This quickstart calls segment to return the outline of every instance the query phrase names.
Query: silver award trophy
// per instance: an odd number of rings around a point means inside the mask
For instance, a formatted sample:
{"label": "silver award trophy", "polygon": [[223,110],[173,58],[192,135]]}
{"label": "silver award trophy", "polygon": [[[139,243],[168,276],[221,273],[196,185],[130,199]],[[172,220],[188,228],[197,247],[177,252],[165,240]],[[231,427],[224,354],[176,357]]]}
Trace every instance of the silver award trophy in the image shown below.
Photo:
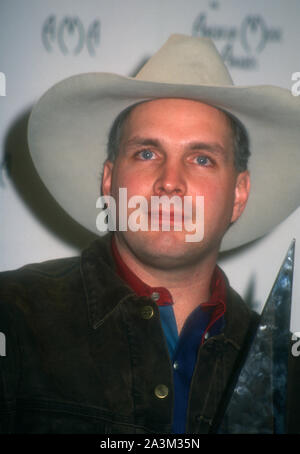
{"label": "silver award trophy", "polygon": [[293,241],[288,251],[260,317],[259,322],[246,357],[234,385],[218,433],[237,434],[286,434],[286,420],[285,415],[287,394],[288,360],[291,339],[290,328],[290,318],[295,241]]}

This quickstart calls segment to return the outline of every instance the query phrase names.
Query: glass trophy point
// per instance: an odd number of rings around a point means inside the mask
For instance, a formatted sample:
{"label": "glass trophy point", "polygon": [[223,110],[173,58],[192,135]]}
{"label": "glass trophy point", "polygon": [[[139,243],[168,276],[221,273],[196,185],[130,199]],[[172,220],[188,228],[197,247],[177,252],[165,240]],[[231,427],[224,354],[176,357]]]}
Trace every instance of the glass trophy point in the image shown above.
{"label": "glass trophy point", "polygon": [[247,354],[234,385],[218,433],[239,434],[286,434],[286,411],[288,364],[291,337],[290,330],[290,320],[295,242],[294,239],[289,248],[283,263],[259,319],[258,325],[252,340]]}

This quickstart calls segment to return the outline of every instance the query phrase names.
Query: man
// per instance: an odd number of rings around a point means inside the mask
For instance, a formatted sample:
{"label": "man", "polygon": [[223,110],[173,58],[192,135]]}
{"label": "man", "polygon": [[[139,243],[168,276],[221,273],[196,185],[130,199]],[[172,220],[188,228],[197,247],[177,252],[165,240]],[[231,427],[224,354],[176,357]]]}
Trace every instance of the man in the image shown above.
{"label": "man", "polygon": [[[204,302],[209,299],[211,278],[215,267],[222,237],[230,224],[236,221],[244,209],[249,193],[249,175],[247,170],[239,173],[234,162],[234,140],[230,121],[225,114],[216,109],[198,101],[171,98],[145,102],[135,107],[128,116],[124,125],[117,157],[114,163],[107,161],[104,166],[103,193],[118,198],[119,187],[127,188],[128,199],[135,194],[144,195],[148,201],[153,196],[167,195],[171,199],[175,194],[183,198],[188,195],[195,199],[197,194],[202,194],[205,200],[204,237],[202,241],[190,242],[185,241],[186,231],[133,231],[116,232],[115,239],[118,251],[129,267],[144,281],[154,287],[162,286],[171,290],[174,302],[174,312],[179,332],[188,314],[199,305],[199,301]],[[153,214],[149,207],[149,215]]]}
{"label": "man", "polygon": [[[297,147],[299,137],[298,103],[284,90],[272,88],[238,88],[233,86],[228,72],[210,41],[175,34],[133,79],[104,74],[88,74],[71,78],[56,85],[39,101],[32,114],[29,126],[29,143],[33,159],[42,178],[59,203],[78,221],[91,230],[97,230],[95,199],[99,193],[99,157],[109,137],[109,154],[103,169],[102,194],[116,201],[117,230],[93,243],[80,257],[47,262],[2,274],[0,284],[0,329],[7,338],[7,356],[1,359],[1,405],[0,428],[1,432],[62,433],[218,433],[229,388],[257,324],[257,318],[230,287],[225,275],[216,265],[219,248],[232,248],[263,235],[297,206],[299,155]],[[171,229],[164,229],[166,204],[152,210],[152,196],[192,201],[189,223],[197,230],[199,222],[203,223],[203,239],[196,241],[185,241],[191,231],[184,222],[185,213],[177,214],[178,207],[171,207],[170,218]],[[139,217],[150,227],[154,218],[159,228],[131,229],[120,225],[124,205],[119,188],[127,189],[126,221],[132,217],[135,206],[128,201],[134,196],[142,197],[148,207]],[[281,195],[265,171],[267,162],[271,176],[287,178],[290,190]],[[289,400],[288,431],[299,431],[292,406],[297,404],[294,393]],[[247,163],[249,151],[247,134],[252,148],[252,187],[249,206],[245,210],[250,190],[250,179]],[[204,199],[204,218],[197,217],[197,210]],[[270,211],[269,217],[263,216],[267,205]],[[288,150],[282,164],[282,150]],[[293,158],[293,166],[287,164]]]}

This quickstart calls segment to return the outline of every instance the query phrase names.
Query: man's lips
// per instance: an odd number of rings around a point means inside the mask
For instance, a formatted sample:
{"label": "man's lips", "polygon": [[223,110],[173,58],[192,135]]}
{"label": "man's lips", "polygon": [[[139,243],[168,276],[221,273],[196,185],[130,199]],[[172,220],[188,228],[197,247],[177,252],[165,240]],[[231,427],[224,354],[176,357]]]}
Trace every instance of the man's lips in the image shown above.
{"label": "man's lips", "polygon": [[148,213],[148,218],[150,219],[159,220],[159,222],[163,222],[165,219],[166,221],[170,220],[170,223],[178,222],[182,223],[185,221],[190,221],[190,216],[186,216],[186,218],[184,217],[184,213],[182,212],[177,212],[172,210],[168,211],[164,211],[160,210],[161,211],[155,211],[149,210]]}

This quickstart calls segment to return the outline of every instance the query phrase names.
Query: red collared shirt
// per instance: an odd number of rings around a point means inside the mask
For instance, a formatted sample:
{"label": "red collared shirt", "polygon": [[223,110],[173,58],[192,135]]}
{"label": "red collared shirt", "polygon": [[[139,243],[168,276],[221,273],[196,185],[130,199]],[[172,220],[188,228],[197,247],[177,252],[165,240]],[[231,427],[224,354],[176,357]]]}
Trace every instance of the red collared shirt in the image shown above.
{"label": "red collared shirt", "polygon": [[[116,245],[115,239],[113,236],[112,243],[112,250],[116,265],[118,274],[138,296],[142,296],[149,297],[155,300],[158,306],[165,306],[174,304],[171,293],[164,287],[152,287],[148,285],[140,279],[136,275],[126,264],[120,255]],[[204,311],[209,310],[211,313],[210,321],[204,332],[202,342],[204,341],[204,337],[211,327],[218,319],[224,315],[226,308],[226,283],[224,275],[220,268],[216,266],[212,277],[210,289],[211,291],[211,295],[210,300],[200,305]]]}

